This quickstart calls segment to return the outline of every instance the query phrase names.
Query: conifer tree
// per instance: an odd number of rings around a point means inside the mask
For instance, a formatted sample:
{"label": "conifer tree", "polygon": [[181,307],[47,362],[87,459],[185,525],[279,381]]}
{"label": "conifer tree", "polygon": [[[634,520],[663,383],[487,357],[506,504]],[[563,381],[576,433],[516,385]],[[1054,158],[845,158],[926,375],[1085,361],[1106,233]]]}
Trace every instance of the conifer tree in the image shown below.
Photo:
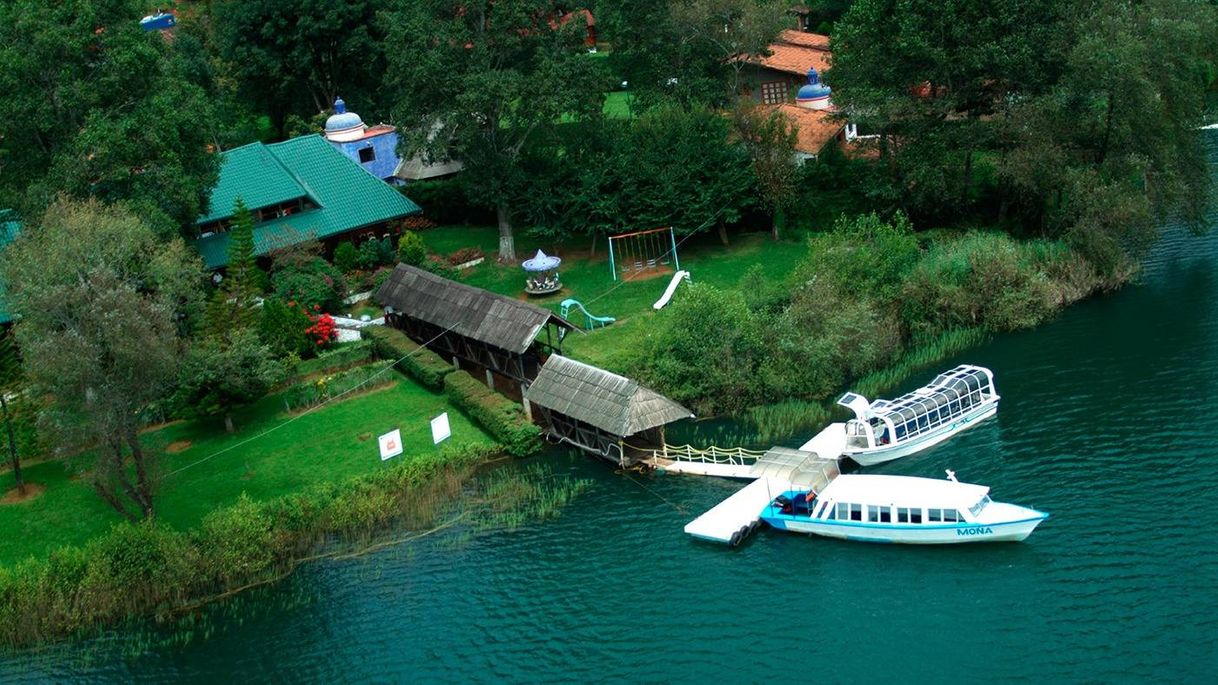
{"label": "conifer tree", "polygon": [[208,306],[206,333],[227,342],[235,331],[251,329],[257,322],[255,302],[259,292],[253,235],[253,217],[239,197],[234,205],[234,216],[227,249],[228,262],[226,274]]}

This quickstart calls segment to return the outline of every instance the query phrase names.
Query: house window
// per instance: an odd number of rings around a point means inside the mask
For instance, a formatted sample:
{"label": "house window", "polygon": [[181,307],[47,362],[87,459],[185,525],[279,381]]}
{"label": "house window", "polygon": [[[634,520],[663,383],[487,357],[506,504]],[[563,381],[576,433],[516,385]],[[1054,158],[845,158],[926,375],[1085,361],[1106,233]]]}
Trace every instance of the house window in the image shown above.
{"label": "house window", "polygon": [[368,163],[374,161],[376,157],[374,148],[370,147],[360,149],[358,152],[360,163]]}
{"label": "house window", "polygon": [[765,104],[781,104],[787,101],[789,87],[785,81],[776,81],[761,84],[761,101]]}

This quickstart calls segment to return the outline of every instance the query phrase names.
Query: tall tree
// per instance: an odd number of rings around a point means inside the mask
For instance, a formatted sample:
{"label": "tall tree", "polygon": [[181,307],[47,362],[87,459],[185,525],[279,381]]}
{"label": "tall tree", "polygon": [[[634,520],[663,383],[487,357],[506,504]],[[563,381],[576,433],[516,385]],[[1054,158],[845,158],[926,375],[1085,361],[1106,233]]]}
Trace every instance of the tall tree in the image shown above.
{"label": "tall tree", "polygon": [[225,63],[225,69],[236,78],[242,98],[259,111],[268,112],[281,132],[290,115],[303,116],[328,109],[339,94],[365,114],[376,114],[383,106],[380,95],[384,70],[384,37],[377,14],[383,3],[366,0],[214,0],[210,16],[216,46]]}
{"label": "tall tree", "polygon": [[7,446],[14,475],[15,484],[20,494],[25,494],[26,486],[23,478],[12,419],[10,415],[8,395],[17,387],[21,377],[21,363],[11,331],[6,331],[0,338],[0,406],[5,424]]}
{"label": "tall tree", "polygon": [[734,112],[734,127],[750,156],[759,196],[763,203],[768,206],[773,215],[772,238],[778,240],[784,227],[786,214],[798,197],[799,169],[793,154],[797,140],[797,132],[791,121],[779,110],[765,110],[752,106],[750,102],[740,102]]}
{"label": "tall tree", "polygon": [[518,0],[512,2],[445,0],[401,0],[386,16],[389,26],[389,81],[397,96],[395,119],[405,129],[400,147],[404,157],[422,153],[430,159],[459,158],[466,164],[462,180],[472,186],[470,195],[481,197],[496,210],[500,234],[499,259],[507,262],[515,259],[512,200],[522,182],[520,161],[525,147],[552,130],[560,119],[581,119],[599,115],[606,81],[599,61],[589,58],[584,47],[585,25],[580,21],[561,22],[557,3],[550,0]]}
{"label": "tall tree", "polygon": [[33,0],[14,0],[0,4],[0,91],[5,93],[4,117],[0,117],[0,202],[25,209],[25,216],[36,216],[59,191],[111,201],[124,200],[158,221],[161,231],[172,236],[176,228],[190,226],[204,208],[218,172],[218,162],[207,149],[212,109],[199,87],[182,80],[175,65],[173,41],[139,28],[138,21],[147,6],[133,0],[72,0],[50,4]]}
{"label": "tall tree", "polygon": [[1049,91],[1061,72],[1063,52],[1070,41],[1068,0],[1016,0],[993,7],[965,0],[857,0],[835,26],[833,65],[826,77],[834,88],[834,102],[862,127],[882,135],[880,153],[904,190],[903,204],[910,213],[935,220],[955,218],[954,213],[967,208],[978,151],[993,148],[994,120],[1014,100]]}
{"label": "tall tree", "polygon": [[206,327],[208,335],[224,340],[230,338],[233,332],[253,328],[258,322],[257,301],[260,280],[255,258],[255,248],[253,236],[254,218],[239,197],[235,204],[232,225],[228,233],[227,264],[226,272],[207,309]]}
{"label": "tall tree", "polygon": [[748,66],[743,56],[764,54],[781,29],[795,25],[792,18],[785,13],[786,3],[776,0],[674,0],[670,2],[650,2],[646,0],[626,0],[605,4],[601,9],[605,35],[615,45],[610,57],[616,72],[626,78],[630,89],[645,105],[668,99],[675,99],[687,107],[699,105],[727,106],[741,91],[743,70]]}
{"label": "tall tree", "polygon": [[197,256],[190,257],[180,239],[165,244],[146,221],[124,208],[60,198],[46,211],[40,221],[5,250],[0,267],[15,308],[22,316],[16,327],[27,377],[36,390],[53,398],[42,419],[63,444],[96,448],[88,477],[98,494],[121,514],[132,520],[153,515],[154,457],[138,439],[142,414],[154,403],[164,400],[172,391],[183,341],[181,323],[190,319],[197,308],[203,269]]}

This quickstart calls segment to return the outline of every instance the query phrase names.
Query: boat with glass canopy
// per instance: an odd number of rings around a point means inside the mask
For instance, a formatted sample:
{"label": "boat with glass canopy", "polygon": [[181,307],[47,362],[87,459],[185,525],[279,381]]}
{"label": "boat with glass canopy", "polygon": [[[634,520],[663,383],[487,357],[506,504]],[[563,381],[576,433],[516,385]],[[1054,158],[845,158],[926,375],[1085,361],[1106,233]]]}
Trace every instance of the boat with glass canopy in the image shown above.
{"label": "boat with glass canopy", "polygon": [[818,493],[810,491],[786,491],[762,511],[761,519],[776,529],[853,540],[915,544],[951,544],[967,542],[1023,541],[1049,514],[1019,505],[992,501],[987,486],[958,482],[949,469],[947,480],[885,475],[839,475]]}
{"label": "boat with glass canopy", "polygon": [[962,365],[937,376],[930,384],[895,399],[870,401],[856,393],[846,393],[836,402],[854,411],[855,418],[846,423],[846,445],[843,454],[865,467],[909,455],[937,444],[984,419],[994,415],[1000,398],[995,389],[992,372],[982,366]]}

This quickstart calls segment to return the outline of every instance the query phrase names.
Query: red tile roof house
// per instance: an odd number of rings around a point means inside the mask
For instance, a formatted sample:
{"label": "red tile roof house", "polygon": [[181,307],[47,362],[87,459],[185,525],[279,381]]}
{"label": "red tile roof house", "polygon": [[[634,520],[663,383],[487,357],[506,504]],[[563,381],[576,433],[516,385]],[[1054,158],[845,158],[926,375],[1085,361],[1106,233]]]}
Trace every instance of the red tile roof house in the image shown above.
{"label": "red tile roof house", "polygon": [[748,56],[749,68],[744,77],[744,95],[750,96],[761,105],[773,107],[782,112],[797,129],[796,157],[800,162],[816,158],[831,141],[846,142],[847,123],[838,116],[829,99],[829,89],[820,82],[820,77],[829,69],[832,55],[828,36],[792,30],[785,30],[768,46],[770,55]]}

